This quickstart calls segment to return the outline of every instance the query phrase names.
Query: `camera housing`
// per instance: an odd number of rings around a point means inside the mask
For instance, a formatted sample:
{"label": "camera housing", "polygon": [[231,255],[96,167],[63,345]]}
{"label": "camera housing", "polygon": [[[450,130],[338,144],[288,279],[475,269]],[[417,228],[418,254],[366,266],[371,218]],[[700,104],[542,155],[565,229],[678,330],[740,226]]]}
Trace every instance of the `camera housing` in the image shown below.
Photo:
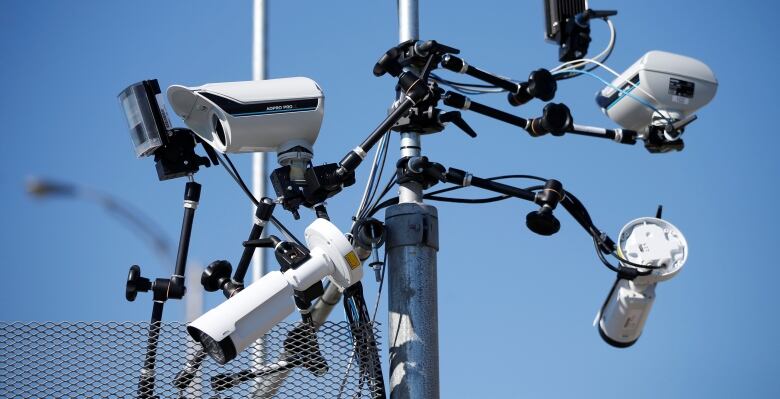
{"label": "camera housing", "polygon": [[267,152],[283,153],[300,146],[310,153],[317,138],[323,117],[324,97],[321,89],[313,80],[303,77],[286,78],[252,81],[213,83],[195,87],[188,87],[177,85],[170,86],[167,91],[168,99],[175,113],[183,119],[184,123],[206,142],[222,153]]}
{"label": "camera housing", "polygon": [[274,271],[267,274],[188,325],[187,329],[192,338],[203,345],[205,351],[216,361],[221,364],[227,363],[294,311],[295,307],[294,291],[304,291],[316,284],[326,277],[341,290],[358,282],[362,277],[361,263],[348,240],[336,226],[324,219],[317,219],[305,229],[305,237],[310,256],[300,265],[282,272]]}
{"label": "camera housing", "polygon": [[688,247],[686,239],[677,228],[665,220],[647,217],[637,219],[624,226],[619,235],[618,250],[620,257],[633,263],[657,267],[653,269],[645,269],[622,262],[621,266],[651,272],[645,275],[640,275],[631,280],[617,278],[597,318],[599,333],[604,341],[613,346],[623,348],[631,346],[639,339],[656,296],[656,287],[659,282],[671,279],[680,271],[688,256]]}
{"label": "camera housing", "polygon": [[119,93],[118,98],[127,122],[136,155],[139,158],[152,155],[156,150],[166,144],[166,131],[171,128],[162,100],[161,91],[157,80],[145,80],[129,86]]}
{"label": "camera housing", "polygon": [[[718,83],[712,70],[701,61],[689,57],[662,51],[650,51],[644,55],[610,84],[621,89],[623,93],[610,86],[605,87],[596,95],[596,102],[608,117],[625,129],[647,133],[652,126],[666,125],[670,122],[681,121],[689,117],[712,100],[716,94]],[[646,105],[625,94],[627,92],[660,110],[661,116]]]}

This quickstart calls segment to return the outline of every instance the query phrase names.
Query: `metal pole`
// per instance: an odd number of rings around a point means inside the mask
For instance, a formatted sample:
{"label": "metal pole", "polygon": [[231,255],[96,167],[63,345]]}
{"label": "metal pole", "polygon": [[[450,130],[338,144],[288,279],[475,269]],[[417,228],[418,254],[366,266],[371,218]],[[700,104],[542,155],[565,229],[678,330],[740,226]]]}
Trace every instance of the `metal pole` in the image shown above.
{"label": "metal pole", "polygon": [[[253,34],[252,57],[252,80],[264,80],[267,76],[267,5],[265,0],[253,0]],[[266,196],[266,154],[262,152],[255,152],[252,159],[252,187],[255,198],[260,199]],[[252,282],[257,281],[269,271],[266,260],[266,252],[264,248],[257,248],[252,259]],[[269,381],[262,379],[256,381],[254,398],[266,398],[271,396],[268,391],[273,389],[268,386]],[[265,366],[267,355],[262,338],[259,342],[258,349],[253,360],[255,369]],[[251,216],[252,223],[254,223],[255,208],[253,206]]]}
{"label": "metal pole", "polygon": [[[253,75],[253,80],[262,80],[266,79],[267,73],[267,10],[265,0],[254,0],[253,37],[253,63],[252,67]],[[253,161],[252,166],[253,170],[252,177],[253,193],[255,197],[259,199],[266,196],[266,154],[262,152],[253,153]],[[255,281],[268,272],[265,260],[265,249],[259,248],[253,257],[252,270],[253,281]],[[251,220],[254,221],[255,210],[253,206]]]}
{"label": "metal pole", "polygon": [[[390,375],[390,399],[439,399],[437,286],[436,255],[438,248],[438,221],[436,208],[422,203],[422,188],[418,183],[410,182],[401,185],[399,189],[399,204],[388,208],[386,212],[388,263]],[[418,0],[398,0],[399,38],[401,42],[419,37]],[[401,157],[419,156],[421,152],[420,138],[418,134],[404,131],[401,135]]]}

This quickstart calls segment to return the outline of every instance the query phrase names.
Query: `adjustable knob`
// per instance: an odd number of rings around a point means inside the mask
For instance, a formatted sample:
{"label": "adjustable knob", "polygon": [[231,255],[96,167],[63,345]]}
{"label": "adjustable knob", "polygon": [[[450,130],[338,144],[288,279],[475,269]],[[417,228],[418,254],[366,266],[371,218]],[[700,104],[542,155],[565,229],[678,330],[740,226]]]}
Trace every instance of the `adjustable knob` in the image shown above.
{"label": "adjustable knob", "polygon": [[398,61],[398,57],[402,54],[398,47],[393,47],[382,55],[373,68],[373,73],[377,78],[387,73],[395,77],[397,77],[402,71],[402,67]]}
{"label": "adjustable knob", "polygon": [[141,268],[137,265],[132,265],[129,270],[126,285],[126,299],[131,302],[135,300],[138,292],[148,292],[152,287],[150,280],[141,276]]}
{"label": "adjustable knob", "polygon": [[557,218],[553,215],[552,210],[549,206],[543,206],[537,211],[533,211],[527,214],[526,219],[526,226],[534,233],[545,236],[549,236],[558,232],[560,228],[560,223]]}
{"label": "adjustable knob", "polygon": [[206,291],[213,292],[222,288],[225,283],[231,281],[232,266],[227,260],[217,260],[208,265],[201,275],[201,283]]}
{"label": "adjustable knob", "polygon": [[534,98],[537,98],[545,102],[553,99],[557,90],[557,82],[552,74],[547,69],[539,69],[532,72],[527,81],[520,84],[520,89],[515,93],[508,93],[508,99],[509,103],[514,106],[522,105],[528,102]]}
{"label": "adjustable knob", "polygon": [[526,226],[532,231],[537,234],[545,236],[549,236],[558,232],[560,228],[560,223],[553,213],[558,203],[563,200],[565,192],[560,182],[554,179],[546,180],[543,190],[537,194],[534,202],[540,205],[540,209],[527,214],[526,219]]}
{"label": "adjustable knob", "polygon": [[545,134],[550,133],[556,136],[561,136],[570,128],[573,122],[569,108],[565,104],[559,103],[549,103],[544,107],[542,117],[538,118],[532,119],[530,124],[527,130],[532,136],[537,137]]}
{"label": "adjustable knob", "polygon": [[360,221],[356,228],[356,238],[359,245],[365,248],[370,248],[379,247],[385,242],[385,228],[383,223],[376,219],[373,218]]}

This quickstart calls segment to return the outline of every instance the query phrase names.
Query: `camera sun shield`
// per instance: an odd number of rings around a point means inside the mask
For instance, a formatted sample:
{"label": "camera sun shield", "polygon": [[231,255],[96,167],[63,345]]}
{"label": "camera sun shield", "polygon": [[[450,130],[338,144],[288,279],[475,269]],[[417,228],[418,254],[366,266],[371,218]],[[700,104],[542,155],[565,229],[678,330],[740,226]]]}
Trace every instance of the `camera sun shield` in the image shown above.
{"label": "camera sun shield", "polygon": [[313,80],[301,77],[252,81],[213,83],[197,87],[174,85],[168,88],[167,95],[174,112],[181,117],[186,125],[205,141],[218,151],[225,153],[264,152],[281,152],[299,145],[311,152],[318,135],[323,117],[324,98],[321,89]]}
{"label": "camera sun shield", "polygon": [[170,125],[164,110],[159,105],[158,99],[161,92],[157,80],[146,80],[129,86],[118,95],[118,99],[123,110],[137,157],[144,157],[153,154],[156,149],[164,145],[164,134]]}

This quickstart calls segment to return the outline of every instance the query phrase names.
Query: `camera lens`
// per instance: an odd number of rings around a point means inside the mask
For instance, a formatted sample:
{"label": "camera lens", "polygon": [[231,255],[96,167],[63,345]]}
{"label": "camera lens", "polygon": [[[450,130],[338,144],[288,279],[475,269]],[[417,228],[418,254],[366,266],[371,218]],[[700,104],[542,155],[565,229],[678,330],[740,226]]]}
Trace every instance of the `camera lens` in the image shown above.
{"label": "camera lens", "polygon": [[223,365],[229,361],[236,357],[236,351],[229,337],[218,342],[204,332],[200,332],[200,341],[205,352],[215,360],[218,364]]}
{"label": "camera lens", "polygon": [[226,145],[226,139],[223,126],[222,123],[215,113],[214,115],[213,113],[212,118],[213,132],[216,134],[219,140],[222,145]]}

